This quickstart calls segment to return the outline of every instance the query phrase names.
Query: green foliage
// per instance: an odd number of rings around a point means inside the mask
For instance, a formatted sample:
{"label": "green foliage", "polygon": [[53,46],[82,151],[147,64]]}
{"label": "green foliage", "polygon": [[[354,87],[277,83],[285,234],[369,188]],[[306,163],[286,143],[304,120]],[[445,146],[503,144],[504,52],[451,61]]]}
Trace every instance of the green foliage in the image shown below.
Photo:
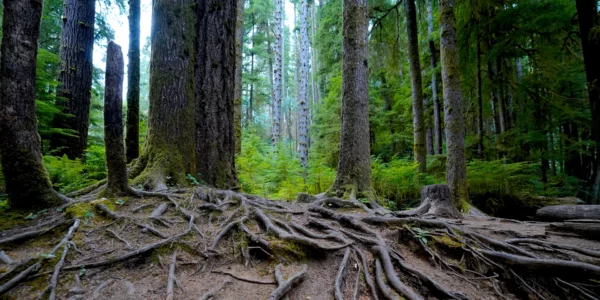
{"label": "green foliage", "polygon": [[410,207],[420,202],[420,188],[425,185],[439,183],[431,176],[424,174],[418,173],[418,165],[416,162],[403,159],[394,158],[391,162],[383,163],[380,159],[376,158],[372,160],[372,176],[373,186],[378,196],[391,200],[396,203],[397,207]]}
{"label": "green foliage", "polygon": [[44,156],[43,159],[44,164],[49,173],[54,188],[63,193],[67,193],[72,191],[77,190],[92,184],[106,177],[105,148],[98,146],[90,146],[86,153],[86,159],[84,164],[80,159],[72,160],[65,156],[61,157],[49,156]]}

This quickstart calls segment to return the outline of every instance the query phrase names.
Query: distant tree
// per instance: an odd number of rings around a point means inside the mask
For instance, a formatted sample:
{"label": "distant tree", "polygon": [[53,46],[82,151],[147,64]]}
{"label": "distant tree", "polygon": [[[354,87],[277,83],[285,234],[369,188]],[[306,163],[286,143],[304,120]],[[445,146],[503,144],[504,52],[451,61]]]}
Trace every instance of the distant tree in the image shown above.
{"label": "distant tree", "polygon": [[36,106],[36,59],[38,51],[38,40],[42,8],[42,1],[5,1],[3,8],[1,56],[0,57],[0,147],[2,170],[6,183],[6,190],[11,208],[34,209],[56,205],[67,200],[53,190],[48,174],[42,163],[41,145],[37,127]]}
{"label": "distant tree", "polygon": [[273,88],[272,111],[272,118],[271,141],[274,146],[280,141],[282,120],[282,97],[283,91],[282,87],[283,71],[283,37],[282,33],[283,27],[283,0],[275,0],[275,14],[274,18],[273,31],[275,39],[274,54],[275,62],[273,70]]}
{"label": "distant tree", "polygon": [[[194,103],[194,66],[193,62],[194,48],[194,26],[195,20],[192,0],[153,0],[153,24],[151,38],[151,54],[148,129],[146,143],[143,152],[132,171],[130,176],[135,176],[133,183],[142,185],[146,190],[159,190],[166,189],[168,185],[187,185],[186,174],[195,174]],[[233,57],[233,51],[229,54]]]}
{"label": "distant tree", "polygon": [[62,112],[69,115],[57,115],[54,123],[54,127],[76,130],[76,136],[69,136],[58,134],[52,134],[50,146],[58,156],[65,154],[72,159],[83,157],[87,146],[92,83],[95,12],[95,0],[65,0],[64,4],[63,21],[60,52],[61,66],[59,77],[58,95]]}
{"label": "distant tree", "polygon": [[197,30],[195,79],[196,145],[196,158],[197,172],[200,179],[213,186],[226,189],[238,187],[238,180],[235,168],[234,97],[235,74],[236,66],[235,48],[236,40],[235,31],[236,21],[237,0],[208,0],[198,2],[196,14],[198,19],[196,30]]}
{"label": "distant tree", "polygon": [[298,108],[298,120],[297,124],[298,128],[298,147],[300,163],[305,169],[308,165],[309,137],[309,102],[308,95],[309,47],[308,24],[308,0],[301,0],[299,19],[300,26],[299,39],[299,67]]}
{"label": "distant tree", "polygon": [[433,143],[434,141],[433,149],[435,154],[442,154],[442,133],[441,110],[442,110],[438,96],[438,74],[436,70],[437,68],[437,53],[435,43],[433,36],[434,32],[433,13],[433,0],[426,0],[427,10],[427,25],[429,37],[430,65],[432,71],[431,78],[431,88],[433,107],[433,119],[434,123],[433,134]]}
{"label": "distant tree", "polygon": [[140,88],[140,4],[140,0],[129,0],[129,37],[128,60],[127,76],[128,76],[127,104],[126,155],[128,163],[139,157],[139,140]]}
{"label": "distant tree", "polygon": [[234,124],[235,146],[235,153],[237,154],[241,153],[242,131],[242,101],[243,83],[242,79],[243,67],[243,56],[244,34],[244,6],[245,0],[237,0],[236,15],[236,29],[235,33],[236,41],[236,58],[234,104]]}
{"label": "distant tree", "polygon": [[446,176],[447,182],[450,188],[451,198],[459,208],[464,208],[468,200],[465,148],[465,130],[459,72],[459,60],[456,27],[456,21],[454,13],[454,0],[440,0],[439,4],[440,36],[441,61],[445,124],[447,153],[446,172]]}
{"label": "distant tree", "polygon": [[427,153],[426,144],[426,129],[424,117],[424,101],[422,87],[422,81],[419,51],[416,12],[414,0],[404,0],[405,11],[407,16],[407,24],[406,24],[408,40],[408,55],[410,67],[412,94],[413,121],[414,135],[414,155],[415,159],[419,164],[419,172],[425,172],[426,168],[426,157]]}

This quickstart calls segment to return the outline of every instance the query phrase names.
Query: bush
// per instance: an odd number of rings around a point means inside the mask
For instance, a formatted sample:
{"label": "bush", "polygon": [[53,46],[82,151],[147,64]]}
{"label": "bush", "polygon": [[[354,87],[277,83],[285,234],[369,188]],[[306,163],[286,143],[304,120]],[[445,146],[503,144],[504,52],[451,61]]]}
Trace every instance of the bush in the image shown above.
{"label": "bush", "polygon": [[49,173],[51,181],[55,189],[62,193],[66,193],[77,190],[92,184],[99,180],[104,179],[107,174],[106,170],[105,153],[104,147],[100,146],[90,146],[86,153],[86,159],[84,164],[80,159],[71,160],[65,154],[63,157],[47,156],[42,157],[44,164]]}
{"label": "bush", "polygon": [[386,163],[381,162],[378,158],[372,159],[372,178],[373,186],[378,196],[396,203],[396,207],[401,209],[418,205],[420,202],[420,188],[425,185],[438,183],[434,177],[424,174],[418,173],[418,165],[416,162],[403,159],[393,158],[390,162]]}

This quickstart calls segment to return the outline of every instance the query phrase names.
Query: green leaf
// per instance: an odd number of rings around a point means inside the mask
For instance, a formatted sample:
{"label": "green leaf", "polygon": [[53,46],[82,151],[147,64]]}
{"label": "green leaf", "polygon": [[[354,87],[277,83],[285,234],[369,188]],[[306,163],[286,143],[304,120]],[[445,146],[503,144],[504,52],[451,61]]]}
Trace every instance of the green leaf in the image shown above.
{"label": "green leaf", "polygon": [[93,218],[94,216],[94,214],[92,212],[88,211],[87,210],[84,216],[84,217],[90,219],[88,218]]}
{"label": "green leaf", "polygon": [[28,220],[29,220],[37,218],[37,214],[30,213],[29,215],[24,218]]}
{"label": "green leaf", "polygon": [[39,255],[41,256],[40,257],[48,259],[50,258],[54,258],[57,257],[53,254],[49,254],[43,253]]}
{"label": "green leaf", "polygon": [[119,205],[124,205],[125,203],[125,201],[123,199],[119,199],[114,202]]}
{"label": "green leaf", "polygon": [[420,237],[420,240],[425,244],[427,244],[427,239],[424,237]]}
{"label": "green leaf", "polygon": [[86,274],[86,269],[82,267],[80,270],[79,275],[80,276],[82,276]]}

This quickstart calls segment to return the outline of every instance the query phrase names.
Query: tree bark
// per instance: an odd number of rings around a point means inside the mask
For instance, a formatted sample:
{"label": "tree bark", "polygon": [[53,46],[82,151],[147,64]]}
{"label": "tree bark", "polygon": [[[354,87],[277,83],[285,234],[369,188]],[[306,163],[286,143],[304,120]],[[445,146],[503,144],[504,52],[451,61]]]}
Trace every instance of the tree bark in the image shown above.
{"label": "tree bark", "polygon": [[236,37],[233,29],[236,25],[237,5],[237,0],[209,0],[197,2],[197,28],[195,83],[196,115],[196,165],[199,178],[211,185],[220,188],[228,189],[235,188],[238,184],[235,166],[234,101],[234,90],[230,88],[235,85],[235,69],[236,65],[235,52]]}
{"label": "tree bark", "polygon": [[236,60],[234,102],[234,124],[235,146],[235,153],[237,154],[241,153],[242,145],[242,94],[243,84],[242,80],[243,66],[243,49],[244,27],[244,0],[237,0],[236,15],[236,29],[235,33],[236,39]]}
{"label": "tree bark", "polygon": [[441,61],[445,120],[446,128],[447,164],[447,182],[451,192],[451,198],[460,210],[465,211],[468,200],[466,169],[465,146],[465,131],[462,100],[461,94],[459,72],[459,61],[458,48],[456,36],[456,21],[454,13],[454,0],[440,0],[439,9],[441,36],[440,41]]}
{"label": "tree bark", "polygon": [[600,39],[591,37],[593,28],[600,25],[600,17],[598,14],[598,5],[596,0],[576,0],[576,6],[577,10],[586,75],[592,123],[591,125],[592,137],[595,143],[596,154],[596,158],[594,162],[594,177],[592,180],[591,200],[593,204],[598,202],[598,193],[600,186],[600,58],[598,55],[600,52]]}
{"label": "tree bark", "polygon": [[426,129],[424,117],[422,82],[418,43],[418,36],[415,5],[414,0],[405,0],[404,4],[407,17],[407,24],[406,24],[408,40],[408,53],[410,68],[412,92],[413,123],[414,133],[414,151],[415,161],[419,163],[419,172],[425,172],[426,168]]}
{"label": "tree bark", "polygon": [[76,136],[69,136],[53,134],[51,138],[50,148],[55,150],[54,154],[59,155],[66,154],[70,159],[83,158],[87,144],[92,81],[93,63],[94,27],[95,17],[95,0],[65,0],[60,52],[61,66],[59,77],[59,85],[57,95],[60,103],[65,103],[61,110],[71,116],[60,115],[55,118],[53,127],[71,129]]}
{"label": "tree bark", "polygon": [[484,135],[483,118],[483,107],[482,84],[482,79],[481,72],[482,74],[481,65],[481,46],[479,40],[477,40],[477,100],[478,104],[477,111],[477,133],[478,155],[481,160],[483,157],[484,146],[483,139]]}
{"label": "tree bark", "polygon": [[427,19],[429,39],[430,61],[430,66],[432,70],[431,87],[432,91],[433,113],[433,118],[434,126],[433,130],[434,150],[434,154],[442,155],[442,126],[440,101],[438,97],[438,90],[437,71],[435,71],[437,67],[437,58],[435,44],[433,37],[434,32],[433,15],[433,7],[432,0],[427,0]]}
{"label": "tree bark", "polygon": [[119,195],[126,195],[129,189],[127,173],[126,159],[123,141],[122,97],[123,87],[124,65],[123,57],[120,46],[111,41],[108,45],[107,54],[105,76],[104,111],[104,138],[106,150],[106,158],[108,174],[106,189],[102,192],[102,196],[109,197]]}
{"label": "tree bark", "polygon": [[277,145],[280,139],[281,133],[281,114],[282,92],[283,55],[283,38],[282,34],[283,26],[283,0],[275,0],[275,14],[274,18],[275,20],[273,25],[274,29],[275,43],[274,52],[275,62],[273,72],[273,107],[272,122],[271,141],[273,145]]}
{"label": "tree bark", "polygon": [[139,174],[133,183],[143,185],[145,189],[154,190],[166,189],[168,185],[187,185],[186,174],[195,174],[194,119],[194,55],[194,25],[195,21],[194,12],[191,8],[194,4],[192,0],[154,0],[153,7],[153,24],[151,40],[152,51],[151,55],[148,132],[146,144],[141,156],[132,172],[133,177]]}
{"label": "tree bark", "polygon": [[342,71],[342,97],[340,151],[336,178],[331,190],[339,196],[348,196],[358,198],[361,193],[371,193],[371,174],[369,136],[368,75],[368,37],[367,0],[345,0],[343,4],[343,46]]}
{"label": "tree bark", "polygon": [[536,213],[536,217],[543,220],[548,221],[561,221],[577,219],[600,219],[600,205],[552,205],[554,206],[549,206],[538,209]]}
{"label": "tree bark", "polygon": [[126,158],[128,163],[139,157],[139,117],[140,109],[139,105],[140,97],[140,0],[129,0],[129,33],[128,64],[127,73],[128,79],[127,101],[126,146]]}
{"label": "tree bark", "polygon": [[488,61],[488,72],[490,84],[490,93],[492,108],[494,131],[495,134],[499,134],[502,133],[500,120],[498,108],[499,104],[498,104],[500,97],[498,79],[497,81],[498,73],[498,69],[494,62]]}
{"label": "tree bark", "polygon": [[36,104],[35,100],[36,92],[36,60],[38,49],[37,42],[42,11],[42,0],[38,1],[4,1],[2,46],[0,60],[0,149],[2,166],[9,203],[12,208],[29,209],[29,210],[52,206],[61,202],[62,198],[53,189],[48,175],[42,163],[41,144],[37,129]]}
{"label": "tree bark", "polygon": [[298,127],[298,146],[300,163],[303,168],[307,168],[308,164],[309,139],[308,135],[309,117],[308,88],[308,69],[309,59],[308,54],[309,48],[307,19],[308,17],[308,0],[302,0],[301,2],[299,18],[300,26],[300,56],[299,79],[300,88],[299,89],[299,96],[298,100],[299,104]]}

